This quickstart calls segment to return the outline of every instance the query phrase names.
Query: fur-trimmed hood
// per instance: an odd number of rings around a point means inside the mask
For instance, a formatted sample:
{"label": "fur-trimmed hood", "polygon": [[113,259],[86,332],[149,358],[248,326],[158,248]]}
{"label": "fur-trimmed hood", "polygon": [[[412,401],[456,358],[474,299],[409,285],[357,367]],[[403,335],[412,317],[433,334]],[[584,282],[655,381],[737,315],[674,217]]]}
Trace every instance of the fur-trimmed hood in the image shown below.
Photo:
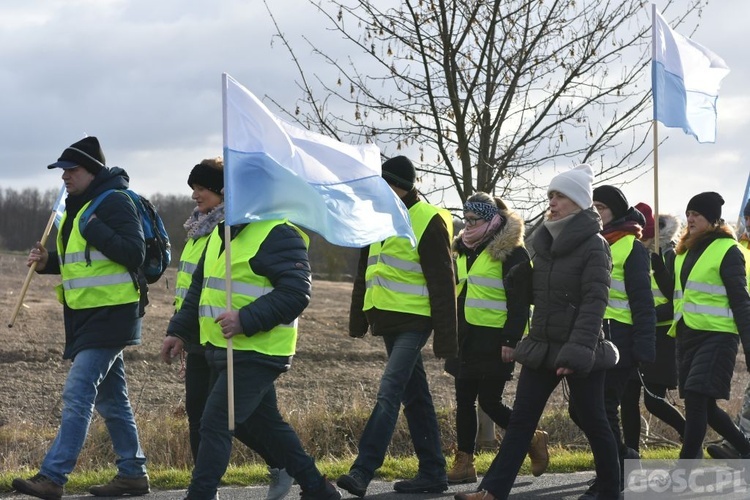
{"label": "fur-trimmed hood", "polygon": [[[497,213],[506,219],[505,223],[495,234],[486,246],[486,249],[493,260],[504,262],[516,247],[523,246],[525,231],[525,225],[523,220],[516,212],[500,210]],[[454,239],[452,246],[453,255],[463,255],[467,250],[462,241],[462,235],[464,230],[462,229]]]}
{"label": "fur-trimmed hood", "polygon": [[[658,226],[659,230],[659,245],[662,253],[666,251],[667,249],[675,247],[679,238],[683,226],[681,221],[676,216],[668,214],[659,214],[659,222]],[[652,240],[648,247],[651,252],[654,252],[655,240]]]}
{"label": "fur-trimmed hood", "polygon": [[735,239],[734,231],[722,220],[719,224],[705,232],[692,237],[687,230],[684,231],[675,249],[676,253],[679,255],[683,254],[705,239],[709,239],[728,238]]}

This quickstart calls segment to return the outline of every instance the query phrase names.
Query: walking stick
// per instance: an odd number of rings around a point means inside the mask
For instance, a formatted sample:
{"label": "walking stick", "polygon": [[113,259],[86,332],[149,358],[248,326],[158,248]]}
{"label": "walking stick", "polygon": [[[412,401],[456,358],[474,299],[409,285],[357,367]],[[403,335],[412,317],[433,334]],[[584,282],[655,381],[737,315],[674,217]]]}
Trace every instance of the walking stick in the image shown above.
{"label": "walking stick", "polygon": [[[234,386],[233,379],[233,344],[231,336],[227,341],[227,387],[228,409],[228,429],[233,432],[235,428]],[[227,304],[226,309],[228,313],[232,308],[232,289],[231,266],[231,226],[225,223],[224,232],[224,245],[226,261],[226,281],[226,298]]]}
{"label": "walking stick", "polygon": [[[38,262],[33,262],[29,269],[16,304],[11,317],[8,323],[8,328],[12,328],[23,301],[33,275],[34,275]],[[54,206],[40,241],[41,246],[45,246],[48,237],[50,233],[56,217],[56,211]]]}

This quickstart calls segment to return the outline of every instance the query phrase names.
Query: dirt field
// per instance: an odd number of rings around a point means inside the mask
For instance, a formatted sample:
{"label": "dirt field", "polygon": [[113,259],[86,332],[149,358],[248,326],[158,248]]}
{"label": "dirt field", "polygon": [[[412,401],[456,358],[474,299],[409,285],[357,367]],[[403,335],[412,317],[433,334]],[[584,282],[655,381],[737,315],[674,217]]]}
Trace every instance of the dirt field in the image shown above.
{"label": "dirt field", "polygon": [[[58,276],[34,276],[14,326],[9,329],[7,324],[26,275],[25,255],[0,254],[0,297],[3,314],[3,340],[0,344],[0,425],[26,423],[55,425],[59,422],[60,394],[69,364],[61,358],[64,340],[61,306],[55,299],[52,287],[60,280]],[[363,339],[353,339],[347,336],[348,310],[352,284],[314,281],[312,302],[301,318],[297,351],[291,371],[281,376],[278,383],[280,407],[288,412],[324,405],[334,409],[372,406],[386,357],[381,339],[368,336]],[[169,270],[163,279],[151,287],[149,308],[143,324],[143,345],[125,350],[132,404],[140,414],[171,412],[178,414],[182,411],[183,385],[178,375],[178,366],[164,366],[158,355],[172,309],[174,270]],[[453,408],[453,379],[442,371],[442,362],[433,356],[431,343],[424,349],[426,366],[437,408]],[[738,412],[748,377],[743,356],[739,355],[731,401],[722,404],[733,416]],[[546,409],[564,408],[562,389],[558,388]],[[506,388],[506,402],[511,405],[516,385],[511,382]],[[570,444],[570,436],[553,435],[553,441]]]}
{"label": "dirt field", "polygon": [[[0,253],[0,275],[3,341],[0,345],[0,425],[11,423],[57,423],[59,418],[60,394],[69,364],[61,359],[64,339],[61,305],[55,299],[53,287],[59,280],[59,276],[34,275],[13,328],[6,327],[26,275],[25,256]],[[278,386],[280,403],[288,412],[299,406],[330,405],[341,408],[361,403],[372,405],[386,357],[381,340],[377,338],[353,339],[347,336],[348,312],[351,284],[320,281],[314,281],[312,303],[300,319],[300,333],[297,351],[291,370],[279,378]],[[170,269],[160,281],[150,287],[150,302],[143,325],[143,345],[125,350],[131,400],[139,412],[164,409],[178,413],[182,409],[183,386],[177,367],[163,364],[158,355],[172,310],[174,270]],[[433,357],[430,345],[425,354],[438,408],[452,405],[452,378],[442,372],[442,362]]]}

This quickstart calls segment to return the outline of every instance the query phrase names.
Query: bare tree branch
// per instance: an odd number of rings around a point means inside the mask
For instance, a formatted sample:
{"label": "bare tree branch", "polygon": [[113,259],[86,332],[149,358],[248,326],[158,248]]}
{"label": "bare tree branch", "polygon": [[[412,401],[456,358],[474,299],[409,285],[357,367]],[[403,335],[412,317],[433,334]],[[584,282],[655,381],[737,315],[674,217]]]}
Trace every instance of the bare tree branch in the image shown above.
{"label": "bare tree branch", "polygon": [[[266,7],[276,30],[276,36],[291,55],[300,77],[297,83],[303,95],[292,110],[271,101],[297,123],[350,143],[377,142],[385,155],[410,154],[423,180],[431,180],[428,195],[456,193],[462,202],[475,191],[484,191],[508,198],[517,208],[537,213],[544,203],[534,182],[542,167],[587,162],[594,164],[599,180],[611,181],[628,174],[629,178],[645,173],[650,166],[651,96],[649,81],[651,16],[645,2],[638,0],[407,0],[396,2],[368,0],[308,0],[319,12],[324,23],[350,49],[346,57],[340,59],[308,38],[301,38],[325,66],[302,65],[295,53],[300,50],[281,30],[267,2]],[[700,15],[707,0],[667,0],[664,12],[670,11],[675,26]]]}

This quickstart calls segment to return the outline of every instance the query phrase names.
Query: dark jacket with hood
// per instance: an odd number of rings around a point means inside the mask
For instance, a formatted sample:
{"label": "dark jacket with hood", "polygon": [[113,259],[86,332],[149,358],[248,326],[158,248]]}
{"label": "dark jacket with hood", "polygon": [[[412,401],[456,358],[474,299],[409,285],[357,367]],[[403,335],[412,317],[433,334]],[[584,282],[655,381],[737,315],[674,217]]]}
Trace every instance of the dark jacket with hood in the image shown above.
{"label": "dark jacket with hood", "polygon": [[[745,352],[746,363],[750,364],[750,296],[748,292],[744,253],[738,246],[728,249],[720,265],[720,274],[728,297],[729,303],[739,335],[728,332],[698,331],[688,327],[681,318],[676,325],[678,361],[679,389],[684,398],[684,391],[689,390],[717,399],[729,399],[732,379],[738,346],[740,338]],[[706,232],[691,238],[688,232],[684,234],[676,248],[677,255],[686,254],[680,274],[674,278],[681,280],[683,291],[689,275],[698,259],[714,240],[722,238],[734,238],[732,230],[724,222]]]}
{"label": "dark jacket with hood", "polygon": [[[671,321],[674,315],[673,310],[674,273],[675,247],[681,225],[677,217],[671,215],[659,214],[659,240],[660,252],[651,254],[653,276],[662,295],[669,301],[655,307],[657,323]],[[675,339],[667,335],[670,324],[656,326],[655,343],[655,362],[642,364],[640,370],[645,383],[659,384],[672,388],[677,387],[677,375]],[[652,241],[648,250],[654,253],[654,241]]]}
{"label": "dark jacket with hood", "polygon": [[620,356],[617,366],[625,368],[645,362],[653,362],[655,358],[655,339],[656,317],[653,295],[651,287],[651,259],[648,251],[640,240],[645,221],[641,213],[631,207],[624,216],[607,224],[601,233],[612,246],[623,237],[631,234],[636,237],[633,247],[624,264],[624,283],[633,325],[610,319],[604,319],[604,334],[617,346]]}
{"label": "dark jacket with hood", "polygon": [[523,245],[524,235],[524,222],[515,212],[501,210],[499,214],[505,218],[506,222],[494,235],[474,249],[467,248],[462,241],[462,231],[454,240],[452,247],[454,253],[458,256],[465,255],[467,259],[467,266],[469,270],[482,252],[488,253],[492,260],[502,264],[506,296],[507,318],[504,327],[497,328],[473,325],[466,322],[465,315],[466,286],[457,298],[458,312],[458,331],[459,357],[446,360],[445,367],[447,372],[460,378],[494,378],[510,381],[515,364],[502,362],[501,351],[504,346],[514,348],[522,336],[528,322],[530,306],[528,293],[530,286],[529,282],[513,283],[507,277],[512,274],[530,275],[531,267],[529,254]]}
{"label": "dark jacket with hood", "polygon": [[603,339],[602,322],[607,303],[612,264],[609,244],[600,234],[601,218],[592,206],[573,215],[559,235],[555,239],[544,224],[535,232],[532,280],[534,310],[529,334],[517,345],[514,355],[516,361],[529,368],[551,370],[563,367],[574,371],[573,376],[585,376],[593,369],[598,357],[597,369],[610,367],[600,362],[605,355],[604,348],[599,341]]}
{"label": "dark jacket with hood", "polygon": [[[112,348],[141,344],[141,334],[140,305],[136,303],[74,310],[64,304],[64,318],[66,339],[63,359],[72,359],[82,350],[94,348]],[[136,274],[145,257],[145,244],[139,215],[134,205],[125,193],[112,193],[105,197],[95,211],[96,217],[87,223],[82,235],[91,246],[96,248],[111,260],[125,266],[134,276],[134,286],[137,286]],[[69,195],[66,200],[66,221],[60,229],[65,248],[71,233],[73,221],[83,205],[108,189],[128,189],[129,178],[126,172],[118,167],[100,169],[86,191],[79,195]],[[50,251],[47,263],[41,274],[61,274],[57,250]]]}
{"label": "dark jacket with hood", "polygon": [[[417,249],[429,296],[431,311],[431,317],[414,314],[382,310],[375,308],[363,311],[364,298],[366,289],[365,275],[369,253],[369,247],[362,248],[353,288],[350,312],[349,335],[353,337],[363,337],[371,327],[371,334],[378,336],[411,332],[434,331],[433,350],[437,358],[449,358],[457,355],[457,318],[455,294],[455,285],[449,235],[443,218],[436,214],[429,222],[421,238]],[[407,209],[414,205],[419,199],[416,189],[412,189],[402,199]]]}
{"label": "dark jacket with hood", "polygon": [[[244,335],[251,336],[261,331],[267,331],[281,324],[291,323],[300,316],[309,303],[311,295],[311,274],[306,244],[295,228],[285,224],[281,224],[274,227],[260,246],[256,254],[248,261],[252,269],[257,275],[267,277],[274,289],[238,311]],[[205,252],[199,261],[181,309],[170,320],[167,330],[168,335],[181,338],[185,343],[200,344],[200,334],[198,309],[203,283]],[[291,356],[273,356],[247,351],[252,355],[282,371],[288,369],[291,363]],[[248,224],[231,226],[231,238],[234,239]],[[224,242],[224,222],[217,225],[218,235]]]}

